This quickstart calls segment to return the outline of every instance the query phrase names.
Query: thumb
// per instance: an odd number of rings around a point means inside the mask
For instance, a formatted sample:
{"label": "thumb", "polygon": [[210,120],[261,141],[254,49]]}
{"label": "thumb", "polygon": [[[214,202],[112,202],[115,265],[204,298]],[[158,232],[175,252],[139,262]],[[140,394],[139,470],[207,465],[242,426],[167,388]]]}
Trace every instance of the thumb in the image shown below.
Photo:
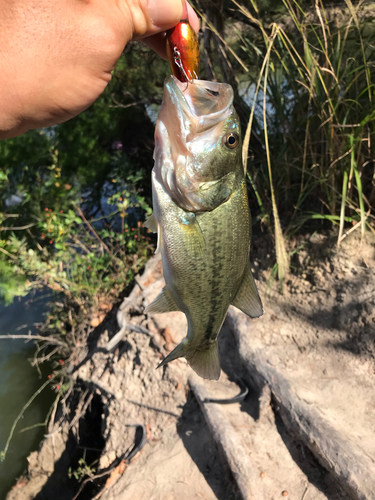
{"label": "thumb", "polygon": [[123,11],[125,16],[131,20],[132,28],[132,39],[137,40],[157,34],[175,26],[180,21],[184,9],[186,12],[186,0],[128,0],[123,3]]}
{"label": "thumb", "polygon": [[[165,31],[167,29],[174,27],[180,20],[182,16],[183,12],[183,5],[181,0],[148,0],[148,10],[153,24],[157,30]],[[186,12],[186,3],[184,0],[184,9]]]}

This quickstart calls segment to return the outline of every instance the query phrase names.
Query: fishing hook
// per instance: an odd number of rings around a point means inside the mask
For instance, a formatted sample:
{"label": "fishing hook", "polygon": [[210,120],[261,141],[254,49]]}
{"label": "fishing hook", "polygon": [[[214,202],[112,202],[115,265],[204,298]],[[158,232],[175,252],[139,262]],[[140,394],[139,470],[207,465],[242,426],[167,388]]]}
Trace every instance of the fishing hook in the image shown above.
{"label": "fishing hook", "polygon": [[[188,75],[185,70],[182,63],[181,56],[180,52],[176,46],[174,48],[173,55],[174,61],[181,71],[187,83],[193,83],[193,78],[190,70],[188,70],[189,76]],[[195,78],[197,78],[197,76],[195,73]]]}

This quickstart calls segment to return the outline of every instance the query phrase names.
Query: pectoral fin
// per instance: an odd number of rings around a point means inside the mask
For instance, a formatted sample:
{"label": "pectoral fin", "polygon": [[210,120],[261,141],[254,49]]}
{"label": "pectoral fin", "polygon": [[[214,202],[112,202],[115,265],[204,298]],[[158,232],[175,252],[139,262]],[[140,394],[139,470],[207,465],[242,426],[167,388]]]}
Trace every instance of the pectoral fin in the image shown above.
{"label": "pectoral fin", "polygon": [[146,227],[154,233],[156,233],[158,229],[158,227],[156,219],[154,212],[147,220],[145,223],[145,227]]}
{"label": "pectoral fin", "polygon": [[160,227],[158,224],[157,235],[157,247],[155,251],[155,254],[161,253],[162,243],[162,232]]}
{"label": "pectoral fin", "polygon": [[186,212],[184,216],[180,220],[180,227],[184,234],[185,247],[190,257],[196,258],[204,254],[205,248],[205,242],[203,234],[199,224],[194,213]]}
{"label": "pectoral fin", "polygon": [[249,264],[244,274],[242,283],[232,304],[233,305],[252,318],[257,318],[263,315],[263,307]]}
{"label": "pectoral fin", "polygon": [[164,287],[157,297],[146,307],[145,312],[147,314],[162,313],[174,311],[180,311],[180,309],[173,298],[172,294],[170,292],[167,287]]}
{"label": "pectoral fin", "polygon": [[161,245],[162,241],[161,230],[155,216],[155,214],[152,214],[145,223],[145,226],[154,233],[157,233],[157,247],[155,251],[155,255],[156,254],[161,252]]}

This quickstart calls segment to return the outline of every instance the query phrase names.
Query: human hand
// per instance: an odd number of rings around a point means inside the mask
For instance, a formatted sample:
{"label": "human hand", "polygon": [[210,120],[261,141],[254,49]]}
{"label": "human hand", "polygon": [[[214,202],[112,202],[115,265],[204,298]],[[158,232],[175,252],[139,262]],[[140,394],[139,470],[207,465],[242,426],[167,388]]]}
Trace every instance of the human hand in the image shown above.
{"label": "human hand", "polygon": [[0,139],[13,137],[32,129],[58,124],[75,116],[90,106],[104,90],[111,78],[111,73],[126,44],[132,40],[142,40],[162,56],[166,58],[164,37],[166,30],[176,25],[185,14],[187,9],[190,23],[197,32],[200,23],[190,4],[186,6],[184,0],[0,0]]}

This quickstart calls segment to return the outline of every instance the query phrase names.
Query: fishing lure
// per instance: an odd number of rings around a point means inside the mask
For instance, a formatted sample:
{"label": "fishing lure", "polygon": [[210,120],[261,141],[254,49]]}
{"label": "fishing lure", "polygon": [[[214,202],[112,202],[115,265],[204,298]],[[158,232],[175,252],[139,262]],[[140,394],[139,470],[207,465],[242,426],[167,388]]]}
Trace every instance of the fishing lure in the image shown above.
{"label": "fishing lure", "polygon": [[168,59],[174,76],[182,82],[191,82],[195,79],[198,79],[199,71],[199,48],[197,36],[194,30],[188,20],[186,3],[183,14],[184,18],[173,28],[167,31],[166,41],[167,40],[166,46]]}

